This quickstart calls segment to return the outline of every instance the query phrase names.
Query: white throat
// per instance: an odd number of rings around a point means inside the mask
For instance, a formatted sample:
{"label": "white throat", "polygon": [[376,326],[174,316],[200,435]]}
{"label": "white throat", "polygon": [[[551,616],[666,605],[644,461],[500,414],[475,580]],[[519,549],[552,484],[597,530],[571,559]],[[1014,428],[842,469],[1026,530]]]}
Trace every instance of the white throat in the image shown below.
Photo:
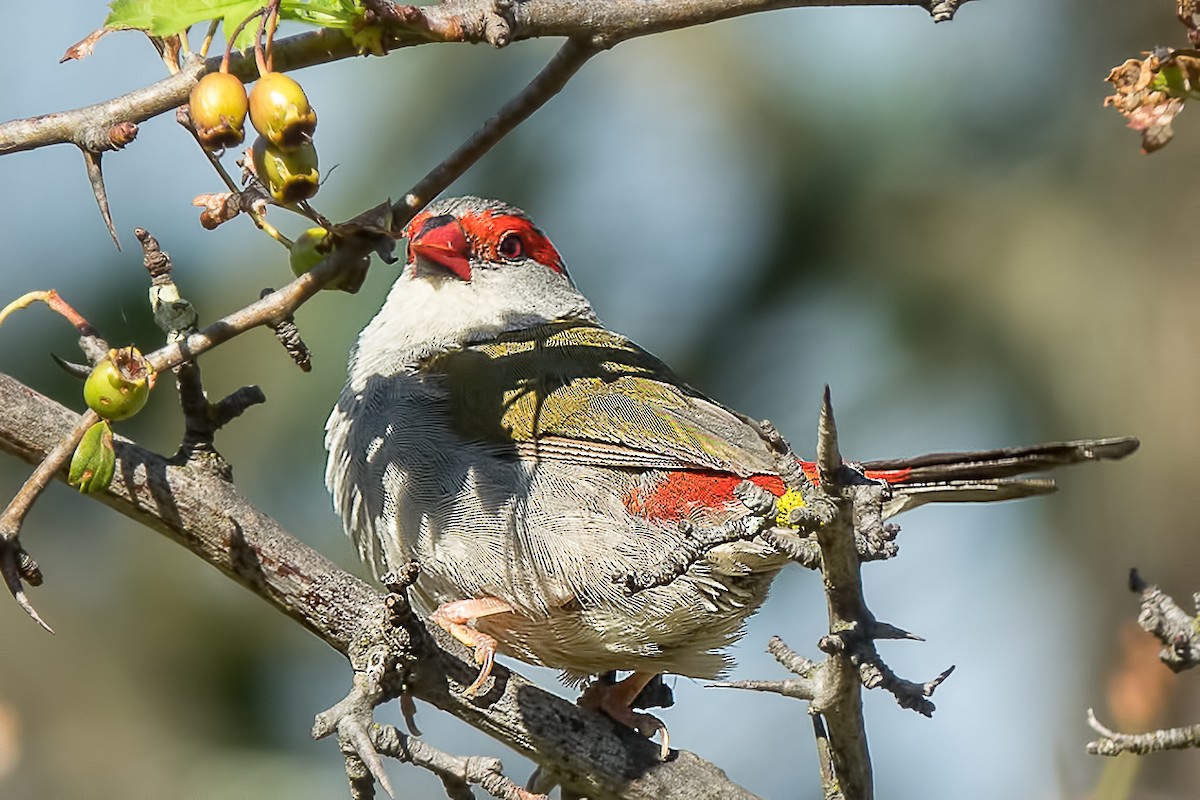
{"label": "white throat", "polygon": [[469,283],[450,276],[416,277],[411,263],[394,283],[380,311],[361,332],[350,360],[349,383],[359,389],[371,375],[393,375],[413,367],[430,355],[475,342],[489,340],[504,332],[523,329],[562,319],[597,320],[589,302],[565,277],[543,268],[478,269]]}

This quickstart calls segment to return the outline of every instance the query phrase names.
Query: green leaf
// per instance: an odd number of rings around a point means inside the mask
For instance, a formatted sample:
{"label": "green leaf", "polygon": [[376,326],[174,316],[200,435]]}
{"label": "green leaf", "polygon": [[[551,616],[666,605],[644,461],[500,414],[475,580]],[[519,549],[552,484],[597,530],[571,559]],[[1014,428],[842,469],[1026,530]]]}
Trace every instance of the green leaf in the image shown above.
{"label": "green leaf", "polygon": [[[226,35],[265,3],[260,0],[113,0],[104,27],[112,29],[139,29],[155,36],[167,36],[178,33],[195,24],[216,19],[223,21]],[[350,30],[363,9],[355,0],[284,0],[280,8],[280,17],[313,25]],[[252,42],[258,27],[251,22],[238,38],[238,44],[243,46]]]}
{"label": "green leaf", "polygon": [[109,486],[115,473],[116,460],[111,427],[107,421],[102,420],[91,426],[85,433],[77,446],[70,465],[68,481],[70,485],[77,487],[81,493],[99,493],[105,491]]}
{"label": "green leaf", "polygon": [[285,0],[281,6],[281,17],[319,26],[347,30],[351,30],[363,11],[361,5],[353,0]]}
{"label": "green leaf", "polygon": [[109,28],[130,28],[143,30],[154,36],[167,36],[178,33],[190,26],[203,21],[236,17],[235,25],[263,4],[257,0],[113,0],[105,26]]}

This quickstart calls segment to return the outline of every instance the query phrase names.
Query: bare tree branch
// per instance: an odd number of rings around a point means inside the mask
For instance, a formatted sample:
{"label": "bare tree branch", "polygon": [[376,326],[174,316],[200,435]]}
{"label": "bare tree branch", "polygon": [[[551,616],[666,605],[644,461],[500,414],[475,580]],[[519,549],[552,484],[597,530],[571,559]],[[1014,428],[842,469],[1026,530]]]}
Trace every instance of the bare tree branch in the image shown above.
{"label": "bare tree branch", "polygon": [[[501,42],[490,28],[496,18],[494,0],[449,0],[435,6],[400,6],[407,14],[388,24],[382,47],[391,50],[437,41],[504,43],[518,40],[559,36],[591,41],[599,50],[633,38],[776,9],[800,7],[849,6],[915,6],[930,9],[936,21],[946,19],[961,2],[952,0],[935,3],[919,0],[674,0],[528,0],[512,4],[511,34]],[[114,149],[109,131],[124,122],[139,123],[186,103],[191,88],[205,72],[218,70],[221,57],[206,60],[188,59],[177,74],[117,98],[80,109],[47,114],[0,124],[0,155],[70,142],[91,153]],[[287,71],[362,55],[349,36],[337,30],[324,29],[274,42],[274,69]],[[258,76],[253,57],[244,55],[230,59],[230,72],[247,81]]]}
{"label": "bare tree branch", "polygon": [[[166,535],[307,628],[334,649],[348,655],[388,614],[384,594],[341,569],[285,532],[276,522],[248,503],[233,485],[206,470],[179,466],[126,440],[117,439],[118,471],[108,492],[95,497],[135,521]],[[576,707],[499,665],[495,668],[496,686],[486,697],[467,697],[451,688],[448,673],[465,685],[479,670],[461,646],[440,631],[422,627],[424,641],[416,648],[421,658],[407,685],[413,696],[453,714],[548,768],[566,786],[591,798],[726,798],[747,800],[754,796],[729,781],[720,769],[686,751],[670,762],[660,762],[657,746],[597,713]],[[0,450],[36,464],[62,440],[80,416],[5,375],[0,374]]]}
{"label": "bare tree branch", "polygon": [[[842,637],[847,635],[870,636],[862,627],[873,620],[862,593],[860,562],[854,536],[852,500],[843,491],[846,485],[829,391],[825,386],[818,429],[817,460],[823,497],[816,498],[809,510],[826,523],[816,528],[816,535],[821,551],[821,565],[826,593],[830,635],[823,638],[822,648],[829,657],[824,663],[823,680],[812,703],[813,710],[822,715],[828,728],[828,742],[838,794],[856,800],[870,800],[873,796],[873,774],[862,713],[861,685],[851,647],[845,647]],[[827,796],[833,787],[826,783]]]}

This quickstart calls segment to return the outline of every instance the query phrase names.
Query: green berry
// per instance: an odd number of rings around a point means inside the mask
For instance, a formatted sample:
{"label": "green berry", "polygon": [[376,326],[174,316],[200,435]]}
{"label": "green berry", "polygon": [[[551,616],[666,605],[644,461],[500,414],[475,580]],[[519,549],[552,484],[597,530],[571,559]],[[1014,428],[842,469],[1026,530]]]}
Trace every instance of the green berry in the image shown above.
{"label": "green berry", "polygon": [[252,146],[252,158],[257,176],[277,202],[288,205],[307,199],[315,195],[319,187],[319,175],[316,149],[310,141],[288,150],[280,150],[269,143],[265,138],[260,136]]}
{"label": "green berry", "polygon": [[78,488],[81,493],[99,493],[107,489],[114,477],[116,460],[111,427],[107,420],[101,420],[90,427],[85,433],[77,446],[69,468],[68,480],[69,484]]}
{"label": "green berry", "polygon": [[317,123],[317,117],[300,85],[284,73],[270,72],[261,76],[251,89],[249,100],[250,117],[255,129],[275,147],[285,149],[296,147],[310,141]]}
{"label": "green berry", "polygon": [[107,421],[118,421],[129,418],[142,409],[147,401],[150,389],[149,372],[141,353],[131,346],[126,348],[113,349],[94,366],[84,384],[84,398],[88,406]]}
{"label": "green berry", "polygon": [[249,106],[244,84],[236,77],[225,72],[208,73],[192,88],[189,101],[189,108],[197,136],[205,149],[215,151],[240,144],[244,138],[244,125]]}
{"label": "green berry", "polygon": [[289,260],[292,271],[298,277],[309,271],[323,260],[333,249],[333,238],[330,232],[322,227],[314,227],[306,230],[294,241],[290,249],[290,256]]}

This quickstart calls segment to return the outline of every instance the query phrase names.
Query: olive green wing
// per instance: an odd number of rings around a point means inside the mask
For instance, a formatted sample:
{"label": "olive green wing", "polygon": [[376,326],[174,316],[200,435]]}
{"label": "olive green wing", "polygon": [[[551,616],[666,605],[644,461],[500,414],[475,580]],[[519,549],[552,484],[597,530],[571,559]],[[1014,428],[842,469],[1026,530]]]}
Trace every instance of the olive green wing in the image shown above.
{"label": "olive green wing", "polygon": [[495,340],[442,354],[427,361],[422,370],[446,390],[453,427],[465,438],[512,447],[521,457],[560,460],[617,467],[675,469],[704,468],[749,475],[774,472],[774,456],[756,427],[744,418],[706,398],[679,380],[662,362],[623,337],[594,325],[572,321],[536,327],[506,334]]}

